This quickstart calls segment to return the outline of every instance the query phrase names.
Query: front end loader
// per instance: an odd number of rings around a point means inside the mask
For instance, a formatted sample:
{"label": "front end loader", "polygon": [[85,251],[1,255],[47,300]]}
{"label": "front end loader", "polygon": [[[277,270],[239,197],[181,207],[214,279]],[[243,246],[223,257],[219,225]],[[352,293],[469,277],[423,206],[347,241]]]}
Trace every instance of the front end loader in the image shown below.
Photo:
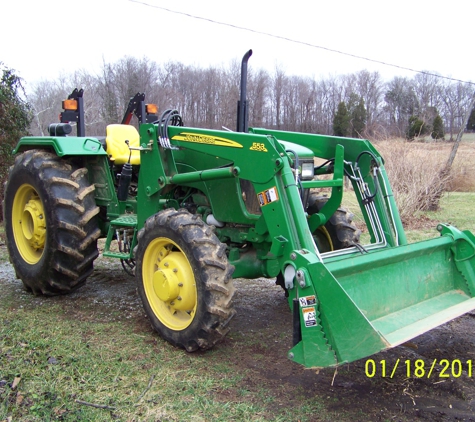
{"label": "front end loader", "polygon": [[[307,367],[328,367],[350,362],[402,343],[475,308],[475,236],[446,224],[438,224],[439,238],[408,245],[381,156],[368,140],[252,128],[247,128],[246,101],[241,97],[237,132],[186,127],[178,111],[169,109],[153,122],[142,121],[138,131],[128,124],[116,125],[105,137],[71,136],[22,137],[14,151],[17,157],[5,188],[4,216],[7,246],[18,277],[36,294],[64,294],[81,286],[92,271],[99,237],[106,238],[104,255],[122,260],[135,275],[139,294],[152,325],[165,340],[188,351],[210,349],[227,334],[232,315],[233,278],[275,278],[287,295],[293,321],[293,342],[288,358]],[[360,232],[351,221],[351,215],[341,206],[346,176],[350,181],[371,238],[367,244],[360,244]],[[243,59],[244,72],[250,52]],[[316,167],[315,158],[324,162]]]}

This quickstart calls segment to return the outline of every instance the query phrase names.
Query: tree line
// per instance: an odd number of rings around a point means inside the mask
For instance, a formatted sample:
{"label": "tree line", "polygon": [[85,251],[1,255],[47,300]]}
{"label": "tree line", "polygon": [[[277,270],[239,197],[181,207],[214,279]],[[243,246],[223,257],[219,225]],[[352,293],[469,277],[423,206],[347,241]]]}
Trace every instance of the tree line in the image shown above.
{"label": "tree line", "polygon": [[[414,137],[431,133],[441,139],[445,133],[451,140],[460,128],[464,115],[473,95],[473,86],[467,83],[449,81],[422,72],[411,78],[397,76],[386,82],[379,73],[362,70],[354,73],[330,76],[318,80],[308,77],[286,75],[283,71],[277,68],[272,72],[250,66],[248,78],[249,126],[283,130],[368,138]],[[83,70],[52,80],[44,80],[31,87],[28,101],[33,111],[30,132],[35,135],[45,135],[47,126],[56,121],[61,110],[61,102],[75,88],[83,88],[86,114],[86,134],[91,135],[103,135],[107,124],[120,122],[129,99],[137,92],[145,92],[147,102],[156,103],[162,111],[171,107],[179,110],[186,126],[236,130],[236,104],[239,97],[240,62],[232,62],[226,67],[201,68],[176,62],[157,63],[146,58],[125,57],[114,63],[103,63],[99,74],[92,74]]]}

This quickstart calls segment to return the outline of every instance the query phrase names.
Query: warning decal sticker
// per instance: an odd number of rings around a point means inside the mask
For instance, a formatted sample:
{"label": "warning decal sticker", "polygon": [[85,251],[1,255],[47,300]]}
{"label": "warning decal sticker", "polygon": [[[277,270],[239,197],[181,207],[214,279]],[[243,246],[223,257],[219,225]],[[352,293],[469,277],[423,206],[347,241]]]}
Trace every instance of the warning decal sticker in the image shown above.
{"label": "warning decal sticker", "polygon": [[316,298],[313,294],[313,296],[308,296],[299,298],[300,306],[302,307],[314,305],[316,304]]}
{"label": "warning decal sticker", "polygon": [[317,325],[316,316],[316,312],[314,307],[309,307],[307,308],[303,308],[302,311],[303,315],[303,319],[305,323],[305,327],[310,327],[315,326]]}
{"label": "warning decal sticker", "polygon": [[279,199],[276,187],[274,187],[258,194],[258,200],[261,207],[278,200]]}

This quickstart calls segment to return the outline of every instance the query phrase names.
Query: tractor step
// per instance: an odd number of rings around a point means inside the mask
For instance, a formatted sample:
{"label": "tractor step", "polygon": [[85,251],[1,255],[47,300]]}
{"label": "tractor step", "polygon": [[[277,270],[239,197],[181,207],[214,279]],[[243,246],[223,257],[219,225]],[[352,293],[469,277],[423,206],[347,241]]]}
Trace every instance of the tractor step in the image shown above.
{"label": "tractor step", "polygon": [[[137,227],[137,216],[134,214],[124,214],[113,220],[111,220],[104,250],[102,256],[107,257],[128,260],[133,259],[133,249],[136,243]],[[124,249],[127,251],[114,251],[110,250],[114,235],[120,249]]]}
{"label": "tractor step", "polygon": [[105,257],[115,258],[127,260],[132,258],[128,252],[127,253],[123,252],[104,251],[102,255]]}
{"label": "tractor step", "polygon": [[114,226],[135,227],[136,227],[137,223],[137,216],[134,214],[125,214],[127,215],[122,215],[117,218],[118,219],[112,220],[111,221],[111,227]]}

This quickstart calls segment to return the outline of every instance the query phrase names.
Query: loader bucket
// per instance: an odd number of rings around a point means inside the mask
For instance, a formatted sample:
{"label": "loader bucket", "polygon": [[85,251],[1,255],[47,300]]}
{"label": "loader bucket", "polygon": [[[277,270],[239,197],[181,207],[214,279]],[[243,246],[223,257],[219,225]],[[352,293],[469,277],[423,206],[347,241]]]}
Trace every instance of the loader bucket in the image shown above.
{"label": "loader bucket", "polygon": [[305,314],[308,310],[308,303],[301,302],[301,340],[290,352],[290,358],[309,367],[331,366],[360,359],[385,349],[399,345],[433,328],[475,309],[475,237],[469,232],[461,232],[449,225],[438,225],[441,237],[427,241],[342,257],[333,257],[309,265],[308,269],[316,294],[316,325],[309,324]]}

